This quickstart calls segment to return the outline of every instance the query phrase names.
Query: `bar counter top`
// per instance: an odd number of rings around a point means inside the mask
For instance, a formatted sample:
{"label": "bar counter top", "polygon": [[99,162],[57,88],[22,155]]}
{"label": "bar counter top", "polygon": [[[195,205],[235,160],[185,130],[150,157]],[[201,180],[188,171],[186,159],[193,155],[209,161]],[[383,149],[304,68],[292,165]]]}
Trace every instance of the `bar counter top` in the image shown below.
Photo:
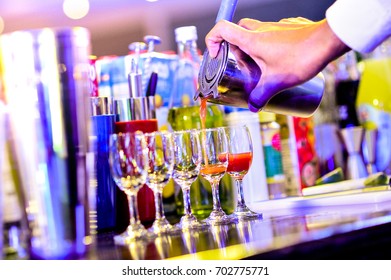
{"label": "bar counter top", "polygon": [[236,224],[221,226],[213,226],[203,231],[189,231],[176,235],[162,236],[150,241],[138,241],[125,246],[114,245],[113,234],[97,234],[97,240],[91,249],[88,258],[93,259],[115,260],[140,259],[153,260],[160,259],[203,260],[278,259],[391,259],[391,190],[366,191],[358,190],[342,193],[307,197],[294,197],[260,202],[249,205],[253,210],[263,214],[263,218],[255,221],[241,221]]}

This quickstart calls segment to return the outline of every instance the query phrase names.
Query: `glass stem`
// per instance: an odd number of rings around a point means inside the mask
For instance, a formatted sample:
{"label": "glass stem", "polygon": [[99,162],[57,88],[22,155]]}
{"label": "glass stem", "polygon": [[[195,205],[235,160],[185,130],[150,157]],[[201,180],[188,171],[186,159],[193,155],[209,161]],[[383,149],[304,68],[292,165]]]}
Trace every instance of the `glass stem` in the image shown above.
{"label": "glass stem", "polygon": [[213,205],[213,211],[218,211],[222,210],[219,197],[219,182],[212,182],[211,187],[212,187]]}
{"label": "glass stem", "polygon": [[190,201],[190,188],[188,187],[182,189],[183,193],[184,208],[185,214],[186,215],[188,216],[192,214],[191,204]]}
{"label": "glass stem", "polygon": [[137,194],[133,194],[133,193],[127,195],[129,208],[130,220],[130,224],[133,225],[138,224],[140,223],[138,211],[137,204]]}
{"label": "glass stem", "polygon": [[155,201],[156,214],[156,219],[159,220],[164,218],[163,200],[162,192],[160,191],[155,191],[154,195]]}
{"label": "glass stem", "polygon": [[237,211],[242,211],[246,209],[247,207],[245,203],[244,195],[243,190],[243,180],[241,179],[235,179],[235,183],[237,191],[237,208],[236,206]]}

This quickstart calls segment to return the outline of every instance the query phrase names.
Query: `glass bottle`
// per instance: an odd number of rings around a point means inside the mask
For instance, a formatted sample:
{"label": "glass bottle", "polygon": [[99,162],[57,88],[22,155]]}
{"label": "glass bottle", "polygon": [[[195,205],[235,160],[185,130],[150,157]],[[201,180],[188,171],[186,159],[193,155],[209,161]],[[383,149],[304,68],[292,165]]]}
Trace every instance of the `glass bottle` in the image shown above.
{"label": "glass bottle", "polygon": [[[175,75],[173,89],[169,104],[168,121],[172,130],[201,129],[200,108],[200,104],[194,101],[193,97],[197,89],[198,75],[201,61],[197,45],[197,30],[195,26],[184,26],[175,29],[175,36],[177,44],[178,60]],[[206,218],[212,210],[212,200],[211,187],[207,181],[200,176],[193,184],[191,188],[191,202],[194,215],[201,219]],[[232,213],[234,206],[234,192],[231,180],[227,174],[221,179],[220,186],[221,203],[225,213]],[[223,112],[218,105],[207,105],[206,128],[224,126],[224,117]],[[175,196],[177,215],[183,215],[183,205],[181,189],[175,185]]]}
{"label": "glass bottle", "polygon": [[336,101],[336,66],[334,62],[331,62],[323,71],[325,82],[325,88],[321,104],[315,112],[313,116],[315,139],[316,137],[315,147],[319,160],[319,175],[322,176],[334,170],[338,167],[343,167],[343,147],[338,137],[339,119],[339,113]]}
{"label": "glass bottle", "polygon": [[356,55],[354,51],[350,51],[341,57],[336,61],[337,65],[337,69],[335,79],[335,85],[336,103],[338,110],[338,121],[340,129],[353,126],[358,126],[359,124],[358,116],[356,110],[356,102],[358,89],[360,81],[360,75],[357,64],[357,60]]}
{"label": "glass bottle", "polygon": [[391,55],[391,38],[385,41],[371,53],[364,57],[359,64],[361,72],[361,78],[356,105],[360,121],[365,129],[377,129],[377,133],[375,163],[378,171],[384,171],[389,174],[391,173],[391,149],[387,148],[391,146]]}
{"label": "glass bottle", "polygon": [[200,57],[198,53],[197,42],[197,31],[195,26],[184,26],[175,29],[175,35],[177,46],[177,53],[178,57],[177,66],[175,72],[173,90],[169,104],[170,109],[188,112],[188,107],[199,106],[199,103],[194,101],[193,97],[197,88],[197,79],[200,66]]}
{"label": "glass bottle", "polygon": [[265,167],[269,196],[270,199],[276,199],[286,197],[285,182],[285,178],[283,170],[282,161],[281,150],[280,129],[280,125],[276,121],[276,116],[274,113],[264,112],[258,112],[261,129],[261,133],[263,150],[264,153]]}
{"label": "glass bottle", "polygon": [[283,169],[286,181],[286,190],[287,196],[298,196],[302,195],[302,189],[314,185],[317,178],[319,178],[319,174],[318,159],[315,148],[315,143],[314,126],[313,117],[305,118],[276,114],[276,122],[280,125],[281,151]]}

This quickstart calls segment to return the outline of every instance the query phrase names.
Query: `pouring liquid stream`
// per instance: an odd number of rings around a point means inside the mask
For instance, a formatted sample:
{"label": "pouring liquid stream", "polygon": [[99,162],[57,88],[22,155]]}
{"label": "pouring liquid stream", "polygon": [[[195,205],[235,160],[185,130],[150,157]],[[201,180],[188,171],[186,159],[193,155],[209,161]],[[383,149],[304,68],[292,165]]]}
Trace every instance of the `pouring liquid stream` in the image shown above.
{"label": "pouring liquid stream", "polygon": [[206,136],[205,132],[206,124],[206,118],[207,102],[207,98],[201,98],[200,107],[200,116],[202,133],[201,134],[201,140],[203,157],[205,158],[205,166],[208,167],[208,162],[206,152]]}
{"label": "pouring liquid stream", "polygon": [[222,164],[216,164],[210,165],[208,159],[208,157],[206,151],[206,135],[205,131],[206,125],[207,101],[207,98],[201,98],[200,109],[200,115],[202,132],[201,139],[202,148],[203,156],[205,160],[205,165],[201,172],[205,175],[211,175],[223,173],[226,171],[226,167]]}

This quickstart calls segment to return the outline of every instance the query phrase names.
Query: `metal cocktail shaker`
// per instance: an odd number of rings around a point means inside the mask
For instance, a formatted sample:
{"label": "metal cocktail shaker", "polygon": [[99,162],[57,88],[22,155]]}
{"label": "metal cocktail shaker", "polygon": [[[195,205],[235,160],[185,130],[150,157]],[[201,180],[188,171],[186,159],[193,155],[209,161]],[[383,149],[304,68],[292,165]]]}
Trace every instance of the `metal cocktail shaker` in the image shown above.
{"label": "metal cocktail shaker", "polygon": [[[199,75],[199,89],[193,99],[200,97],[207,98],[209,102],[237,107],[248,108],[248,99],[250,94],[257,84],[262,75],[261,70],[257,64],[248,56],[243,53],[232,52],[230,44],[224,41],[221,45],[217,57],[210,58],[208,50],[205,51]],[[262,110],[280,114],[302,117],[307,117],[313,114],[320,104],[322,98],[325,85],[325,81],[322,73],[319,73],[316,77],[298,86],[280,92],[273,96]],[[231,22],[236,6],[238,0],[222,0],[216,22],[224,19]]]}
{"label": "metal cocktail shaker", "polygon": [[0,73],[4,86],[4,94],[9,114],[13,156],[16,161],[18,172],[21,176],[21,186],[27,201],[26,211],[31,232],[30,249],[31,258],[44,259],[63,259],[76,258],[84,255],[91,240],[89,222],[88,188],[91,174],[87,170],[86,156],[90,151],[89,136],[91,132],[89,104],[89,71],[90,37],[88,30],[77,27],[73,28],[48,28],[15,32],[6,34],[0,36]]}

